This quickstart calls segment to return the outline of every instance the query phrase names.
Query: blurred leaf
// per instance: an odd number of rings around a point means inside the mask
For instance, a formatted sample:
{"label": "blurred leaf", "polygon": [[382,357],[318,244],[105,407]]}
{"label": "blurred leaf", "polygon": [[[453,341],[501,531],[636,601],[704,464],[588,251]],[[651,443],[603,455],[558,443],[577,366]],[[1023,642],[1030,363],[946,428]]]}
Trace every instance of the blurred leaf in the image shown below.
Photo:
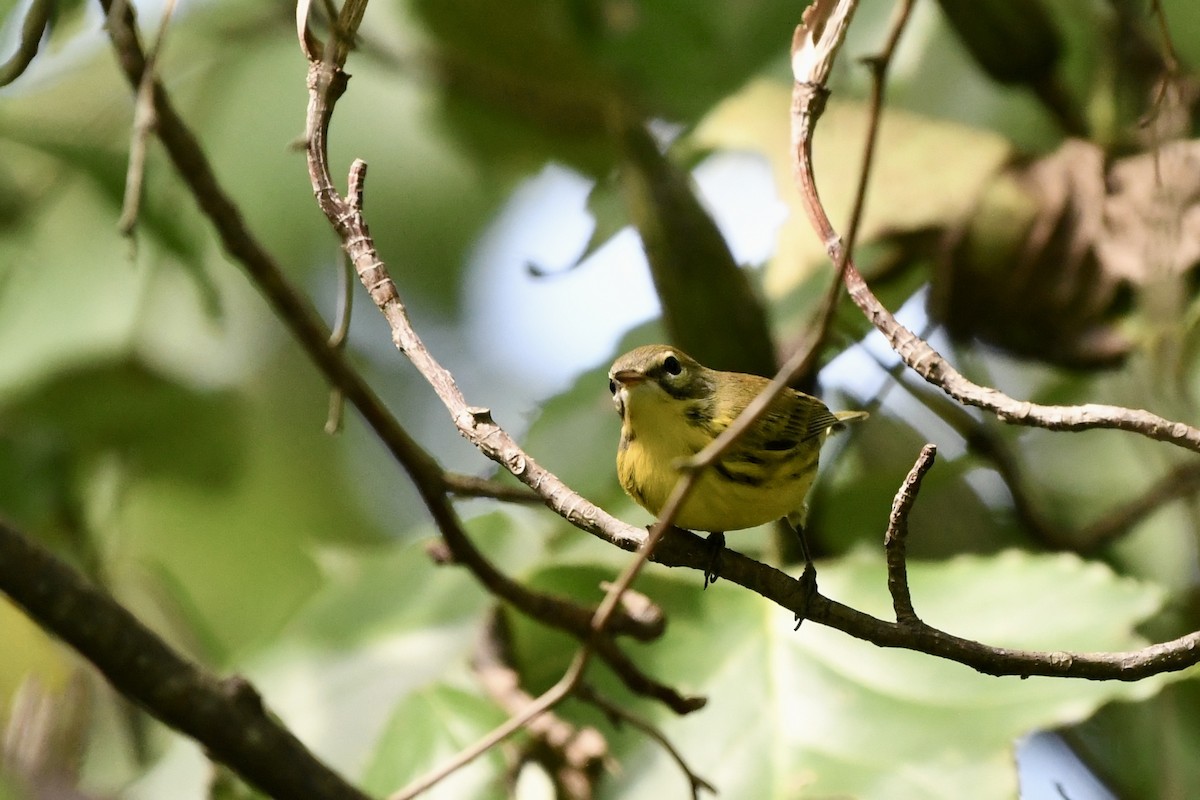
{"label": "blurred leaf", "polygon": [[437,40],[437,62],[455,90],[561,135],[586,136],[602,129],[606,109],[615,99],[642,109],[650,116],[685,122],[694,120],[779,53],[787,32],[799,21],[796,8],[758,0],[731,6],[721,2],[600,3],[589,0],[560,0],[550,3],[525,0],[504,0],[500,3],[471,0],[415,0],[414,10]]}
{"label": "blurred leaf", "polygon": [[939,0],[939,7],[967,50],[990,77],[1001,83],[1021,86],[1033,92],[1068,134],[1086,136],[1087,128],[1078,100],[1067,93],[1057,71],[1064,47],[1062,35],[1041,0],[977,0],[971,3],[960,0]]}
{"label": "blurred leaf", "polygon": [[230,392],[203,392],[190,390],[134,362],[117,363],[61,372],[36,390],[0,408],[0,422],[23,438],[30,435],[52,442],[82,463],[105,454],[118,454],[125,466],[139,476],[172,476],[188,482],[222,484],[236,475],[245,435],[243,409]]}
{"label": "blurred leaf", "polygon": [[1185,798],[1200,781],[1200,765],[1192,756],[1200,746],[1200,722],[1190,711],[1200,700],[1200,685],[1192,669],[1190,679],[1166,686],[1158,695],[1138,703],[1111,703],[1091,718],[1072,727],[1065,732],[1068,741],[1081,757],[1119,797]]}
{"label": "blurred leaf", "polygon": [[53,3],[53,11],[50,23],[51,36],[49,41],[53,47],[58,48],[65,46],[72,36],[80,32],[86,19],[85,12],[86,0],[62,0]]}
{"label": "blurred leaf", "polygon": [[[445,686],[435,686],[410,696],[398,704],[368,768],[364,781],[365,790],[381,795],[395,791],[448,760],[505,720],[505,714],[484,698]],[[507,796],[501,778],[505,771],[500,749],[494,748],[475,762],[421,795],[432,798],[503,798]]]}
{"label": "blurred leaf", "polygon": [[594,184],[588,195],[587,207],[595,223],[592,233],[579,258],[579,264],[591,256],[618,233],[630,224],[628,207],[621,196],[619,182],[613,177],[599,180]]}
{"label": "blurred leaf", "polygon": [[73,670],[72,658],[37,625],[5,598],[0,603],[0,641],[5,642],[5,657],[0,660],[0,732],[4,731],[14,710],[10,702],[19,687],[33,676],[41,687],[48,693],[61,692]]}
{"label": "blurred leaf", "polygon": [[[44,155],[55,168],[50,174],[59,173],[64,179],[74,175],[86,177],[95,186],[104,205],[99,211],[115,227],[122,208],[126,188],[128,141],[121,142],[119,148],[103,141],[82,141],[64,136],[61,130],[40,128],[17,119],[6,125],[0,120],[0,136]],[[164,191],[168,197],[158,201],[151,194],[140,206],[137,231],[148,235],[200,277],[199,262],[202,248],[196,231],[172,207],[183,201],[175,187],[163,187],[162,172],[170,167],[152,152],[147,159],[148,184],[144,192]],[[53,190],[56,181],[41,177],[45,190]]]}
{"label": "blurred leaf", "polygon": [[763,306],[755,294],[746,272],[739,268],[713,218],[703,206],[687,173],[667,158],[640,119],[621,118],[618,134],[622,159],[621,178],[631,218],[642,239],[663,312],[663,320],[671,341],[713,369],[732,370],[769,376],[775,374],[776,360]]}
{"label": "blurred leaf", "polygon": [[[114,226],[96,214],[90,197],[74,188],[59,194],[52,213],[42,212],[36,224],[0,244],[0,396],[26,389],[59,369],[124,354],[135,330],[142,296],[150,279],[150,271],[130,266],[118,253],[120,246]],[[66,298],[86,298],[86,302],[70,302],[70,313],[64,313]]]}
{"label": "blurred leaf", "polygon": [[[885,110],[866,212],[859,231],[860,244],[884,234],[951,225],[1009,153],[1009,145],[993,134],[901,111]],[[790,84],[758,79],[714,108],[693,134],[697,144],[716,148],[745,149],[762,154],[771,163],[780,195],[792,210],[788,224],[781,226],[778,250],[766,270],[764,282],[768,297],[777,298],[793,290],[815,270],[830,271],[824,248],[805,217],[792,177],[792,152],[789,142]],[[860,168],[868,110],[863,103],[830,101],[816,129],[813,160],[821,198],[835,228],[844,233]]]}
{"label": "blurred leaf", "polygon": [[[474,640],[477,617],[488,604],[488,597],[464,568],[434,565],[421,542],[383,548],[326,550],[320,558],[326,579],[279,637],[249,659],[245,669],[265,693],[272,708],[327,761],[352,775],[359,773],[371,750],[381,746],[389,759],[395,755],[397,731],[385,733],[389,726],[429,724],[394,708],[415,702],[420,709],[424,693],[438,694],[437,683],[463,671],[467,653]],[[380,745],[381,732],[390,743]]]}

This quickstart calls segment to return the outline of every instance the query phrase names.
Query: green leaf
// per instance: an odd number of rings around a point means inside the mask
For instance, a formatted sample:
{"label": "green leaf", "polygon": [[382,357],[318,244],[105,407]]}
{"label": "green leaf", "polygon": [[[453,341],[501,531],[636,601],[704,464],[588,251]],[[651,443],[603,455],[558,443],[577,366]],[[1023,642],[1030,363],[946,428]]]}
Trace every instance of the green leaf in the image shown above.
{"label": "green leaf", "polygon": [[[465,568],[433,563],[422,540],[369,548],[326,548],[319,557],[324,581],[281,634],[246,659],[243,670],[263,689],[273,710],[326,761],[354,778],[370,760],[372,781],[386,781],[396,777],[391,765],[401,746],[422,747],[421,736],[401,736],[403,730],[435,725],[441,684],[451,680],[459,687],[471,684],[465,666],[477,634],[478,619],[491,600]],[[507,561],[506,551],[522,541],[502,528],[511,524],[492,519],[472,533],[497,561]],[[423,753],[431,758],[443,752],[444,742]]]}

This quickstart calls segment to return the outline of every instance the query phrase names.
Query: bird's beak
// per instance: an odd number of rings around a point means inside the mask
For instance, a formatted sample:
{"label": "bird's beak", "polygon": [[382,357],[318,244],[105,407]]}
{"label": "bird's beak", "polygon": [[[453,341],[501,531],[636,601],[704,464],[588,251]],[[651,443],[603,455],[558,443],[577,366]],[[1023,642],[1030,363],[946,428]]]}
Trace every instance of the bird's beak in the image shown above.
{"label": "bird's beak", "polygon": [[612,374],[611,378],[623,387],[630,387],[646,381],[646,376],[643,372],[632,370],[623,370]]}

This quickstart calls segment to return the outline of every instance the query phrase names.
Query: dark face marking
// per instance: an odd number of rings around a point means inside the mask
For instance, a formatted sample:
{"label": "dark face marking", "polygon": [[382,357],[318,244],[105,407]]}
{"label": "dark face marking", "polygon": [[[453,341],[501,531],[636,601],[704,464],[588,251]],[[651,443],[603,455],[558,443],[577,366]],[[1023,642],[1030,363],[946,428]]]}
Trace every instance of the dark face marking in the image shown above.
{"label": "dark face marking", "polygon": [[676,362],[682,370],[678,373],[672,373],[666,370],[664,365],[649,372],[647,376],[656,381],[659,386],[672,398],[678,400],[697,400],[709,397],[713,394],[713,387],[711,381],[702,373],[683,371],[683,367]]}
{"label": "dark face marking", "polygon": [[763,443],[763,448],[770,451],[783,451],[793,449],[797,446],[799,442],[793,439],[775,439]]}

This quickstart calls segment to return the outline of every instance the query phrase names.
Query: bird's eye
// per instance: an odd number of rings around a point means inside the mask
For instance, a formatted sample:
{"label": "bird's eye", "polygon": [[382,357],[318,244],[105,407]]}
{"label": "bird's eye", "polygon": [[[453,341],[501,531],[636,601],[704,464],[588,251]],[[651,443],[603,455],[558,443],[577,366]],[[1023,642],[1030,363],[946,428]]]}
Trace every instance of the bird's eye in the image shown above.
{"label": "bird's eye", "polygon": [[617,390],[617,385],[615,380],[611,379],[610,378],[609,385],[610,394],[615,394]]}
{"label": "bird's eye", "polygon": [[665,372],[671,375],[679,375],[682,370],[682,366],[678,359],[673,355],[668,355],[663,362],[663,368]]}

